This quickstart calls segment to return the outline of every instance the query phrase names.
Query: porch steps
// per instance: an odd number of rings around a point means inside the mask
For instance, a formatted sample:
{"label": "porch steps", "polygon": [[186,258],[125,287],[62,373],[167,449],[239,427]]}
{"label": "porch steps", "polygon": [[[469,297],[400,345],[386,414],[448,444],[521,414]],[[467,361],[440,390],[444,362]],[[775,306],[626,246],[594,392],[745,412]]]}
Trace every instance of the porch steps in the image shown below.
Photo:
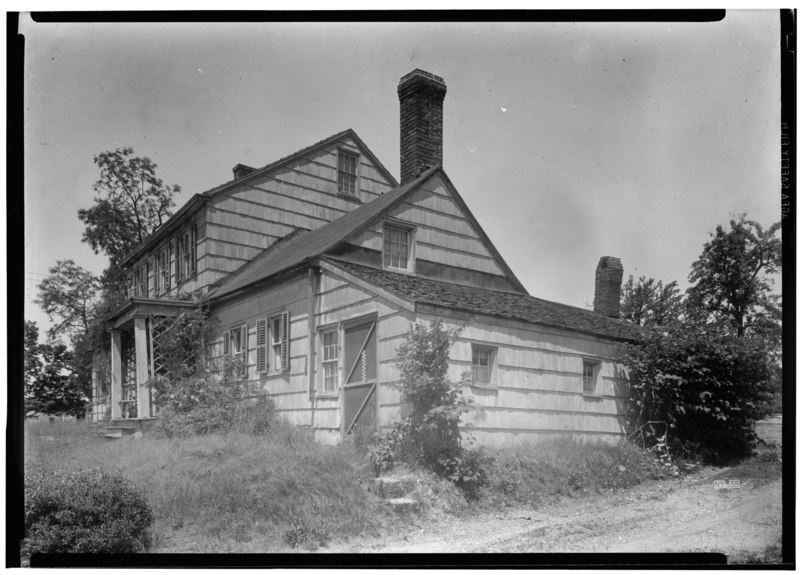
{"label": "porch steps", "polygon": [[386,502],[392,508],[394,512],[402,514],[417,511],[419,506],[419,502],[409,496],[415,490],[415,484],[412,478],[381,477],[373,479],[370,489],[372,491]]}
{"label": "porch steps", "polygon": [[103,433],[104,437],[111,439],[119,439],[130,436],[141,436],[142,434],[154,420],[154,418],[149,419],[129,419],[113,420],[104,428]]}

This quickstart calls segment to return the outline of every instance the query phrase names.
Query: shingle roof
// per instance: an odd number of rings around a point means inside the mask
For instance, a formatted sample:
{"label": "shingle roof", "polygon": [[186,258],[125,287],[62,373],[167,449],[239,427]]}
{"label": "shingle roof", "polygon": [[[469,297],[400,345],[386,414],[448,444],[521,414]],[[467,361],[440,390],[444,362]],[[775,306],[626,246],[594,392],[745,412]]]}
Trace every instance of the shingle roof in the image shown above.
{"label": "shingle roof", "polygon": [[314,230],[310,231],[265,251],[224,279],[220,288],[211,295],[211,301],[230,294],[279,272],[303,263],[306,259],[317,256],[331,249],[345,239],[358,233],[376,217],[396,204],[423,183],[441,168],[436,166],[425,171],[416,179],[392,190],[356,208],[342,216]]}
{"label": "shingle roof", "polygon": [[640,332],[638,327],[627,322],[602,315],[593,311],[545,300],[524,294],[497,291],[452,283],[373,268],[324,255],[323,259],[366,281],[412,302],[517,320],[619,339],[630,340],[638,339]]}

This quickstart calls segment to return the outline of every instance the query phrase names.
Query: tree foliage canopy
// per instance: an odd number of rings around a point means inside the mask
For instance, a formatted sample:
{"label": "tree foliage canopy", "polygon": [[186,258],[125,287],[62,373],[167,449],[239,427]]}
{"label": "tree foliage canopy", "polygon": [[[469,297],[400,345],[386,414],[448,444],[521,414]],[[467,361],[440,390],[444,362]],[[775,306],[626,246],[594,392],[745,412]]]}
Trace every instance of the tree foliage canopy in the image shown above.
{"label": "tree foliage canopy", "polygon": [[750,334],[773,337],[780,321],[780,298],[771,295],[773,281],[770,276],[780,272],[782,267],[782,245],[777,233],[781,226],[779,221],[765,230],[758,222],[746,219],[743,215],[730,221],[730,230],[718,225],[710,241],[706,243],[700,256],[693,264],[689,279],[693,284],[687,291],[687,300],[690,310],[701,318],[727,325],[740,337]]}
{"label": "tree foliage canopy", "polygon": [[157,165],[149,158],[135,156],[132,148],[127,147],[101,153],[93,158],[100,171],[100,178],[93,187],[97,195],[94,199],[94,206],[79,210],[78,217],[86,225],[83,240],[91,246],[95,253],[105,253],[110,259],[112,266],[117,265],[131,249],[146,239],[171,216],[174,205],[174,195],[180,192],[180,185],[167,186],[156,175]]}
{"label": "tree foliage canopy", "polygon": [[99,288],[99,279],[90,272],[79,266],[72,259],[58,261],[49,270],[49,275],[39,284],[38,289],[39,294],[36,301],[47,314],[54,325],[48,332],[51,337],[62,335],[72,336],[87,329],[92,321],[93,307]]}
{"label": "tree foliage canopy", "polygon": [[63,343],[38,343],[39,330],[34,322],[25,321],[25,344],[24,355],[25,377],[25,407],[27,413],[41,413],[50,414],[65,413],[77,415],[83,413],[86,401],[77,384],[77,380],[71,368],[72,362],[72,354]]}
{"label": "tree foliage canopy", "polygon": [[662,281],[642,276],[635,282],[632,274],[622,289],[622,301],[620,311],[621,318],[643,327],[658,327],[668,325],[678,320],[683,311],[682,298],[676,280],[662,286]]}

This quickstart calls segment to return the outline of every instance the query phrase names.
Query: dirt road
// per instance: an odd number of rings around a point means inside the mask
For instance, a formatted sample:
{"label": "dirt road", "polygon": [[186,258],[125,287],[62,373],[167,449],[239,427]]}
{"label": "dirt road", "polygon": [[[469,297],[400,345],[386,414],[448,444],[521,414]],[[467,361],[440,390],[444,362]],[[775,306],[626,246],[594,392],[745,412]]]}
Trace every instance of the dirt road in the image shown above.
{"label": "dirt road", "polygon": [[669,480],[651,481],[621,492],[567,499],[538,508],[511,508],[496,512],[485,512],[431,522],[420,521],[397,536],[380,539],[363,539],[346,544],[331,545],[322,552],[436,553],[503,552],[723,552],[732,560],[741,560],[749,555],[763,556],[766,547],[779,544],[781,534],[781,492],[780,465],[753,463],[731,468],[704,468],[692,475]]}

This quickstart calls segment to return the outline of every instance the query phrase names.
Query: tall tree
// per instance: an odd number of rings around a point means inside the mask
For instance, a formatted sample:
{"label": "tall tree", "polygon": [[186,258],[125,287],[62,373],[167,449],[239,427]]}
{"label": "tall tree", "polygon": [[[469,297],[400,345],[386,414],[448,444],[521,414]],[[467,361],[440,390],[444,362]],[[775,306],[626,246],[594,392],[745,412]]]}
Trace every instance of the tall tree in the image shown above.
{"label": "tall tree", "polygon": [[48,332],[51,337],[62,335],[73,337],[77,334],[87,330],[92,320],[92,313],[99,287],[99,279],[90,272],[79,266],[72,259],[58,261],[49,270],[49,275],[39,284],[38,289],[39,294],[36,301],[55,324]]}
{"label": "tall tree", "polygon": [[622,318],[644,327],[662,327],[677,321],[681,315],[683,306],[682,296],[675,280],[663,286],[661,280],[657,281],[653,278],[639,277],[635,283],[632,274],[623,287],[620,314]]}
{"label": "tall tree", "polygon": [[103,253],[109,256],[111,265],[116,266],[131,249],[146,239],[171,216],[174,205],[174,195],[180,192],[180,185],[167,186],[155,174],[157,166],[149,157],[136,157],[132,148],[127,147],[101,153],[93,158],[100,171],[100,178],[93,187],[97,195],[94,199],[94,207],[78,210],[78,217],[86,226],[82,240],[91,246],[95,253]]}
{"label": "tall tree", "polygon": [[718,226],[710,241],[706,243],[700,256],[693,264],[689,279],[693,284],[687,291],[687,305],[696,316],[729,326],[738,337],[775,331],[780,326],[780,299],[770,295],[773,284],[771,276],[780,272],[782,267],[782,245],[778,233],[781,226],[779,221],[764,230],[760,224],[743,216],[730,220],[730,229]]}
{"label": "tall tree", "polygon": [[25,407],[27,413],[43,413],[48,414],[65,413],[77,415],[83,413],[86,403],[84,395],[79,388],[77,380],[71,368],[72,362],[72,355],[64,344],[56,342],[42,344],[38,342],[38,328],[35,323],[28,321],[25,325]]}

